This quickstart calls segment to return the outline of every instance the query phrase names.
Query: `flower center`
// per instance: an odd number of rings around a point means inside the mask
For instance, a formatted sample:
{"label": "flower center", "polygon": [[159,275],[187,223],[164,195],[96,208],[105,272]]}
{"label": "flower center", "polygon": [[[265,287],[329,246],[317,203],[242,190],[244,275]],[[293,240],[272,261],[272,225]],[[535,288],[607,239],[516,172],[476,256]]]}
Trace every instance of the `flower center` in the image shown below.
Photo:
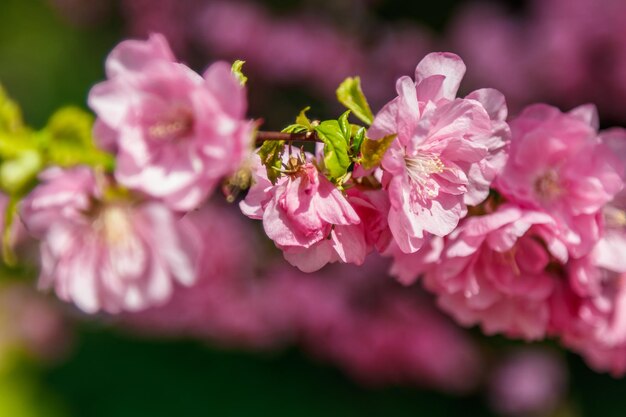
{"label": "flower center", "polygon": [[193,116],[188,109],[179,107],[174,109],[174,110],[149,127],[149,133],[151,137],[157,140],[175,140],[180,139],[190,134],[193,129],[194,119],[193,121]]}
{"label": "flower center", "polygon": [[121,246],[134,238],[133,226],[129,217],[126,209],[118,206],[111,206],[102,209],[102,210],[94,222],[94,226],[108,244],[114,246]]}
{"label": "flower center", "polygon": [[551,201],[553,200],[562,194],[563,190],[559,182],[558,174],[554,170],[550,170],[536,179],[534,185],[534,189],[539,198],[545,201]]}
{"label": "flower center", "polygon": [[432,155],[421,155],[419,154],[412,157],[405,156],[405,165],[407,170],[407,174],[416,187],[418,192],[422,197],[433,198],[437,196],[439,188],[436,182],[430,177],[434,174],[438,174],[443,172],[445,167],[438,156]]}

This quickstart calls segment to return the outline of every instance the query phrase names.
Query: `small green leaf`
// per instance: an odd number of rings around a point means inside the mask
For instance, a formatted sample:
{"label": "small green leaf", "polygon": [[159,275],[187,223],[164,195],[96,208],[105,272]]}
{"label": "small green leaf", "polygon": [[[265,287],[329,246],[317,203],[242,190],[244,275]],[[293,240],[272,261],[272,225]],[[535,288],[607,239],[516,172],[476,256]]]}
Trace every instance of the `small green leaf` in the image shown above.
{"label": "small green leaf", "polygon": [[341,115],[338,120],[341,131],[343,135],[348,141],[349,142],[351,135],[352,132],[350,123],[348,121],[348,117],[350,113],[350,109]]}
{"label": "small green leaf", "polygon": [[298,124],[293,124],[286,127],[282,130],[282,132],[287,133],[304,133],[309,131],[309,130],[306,126]]}
{"label": "small green leaf", "polygon": [[370,126],[373,121],[374,116],[366,99],[361,88],[360,77],[350,77],[341,83],[336,92],[338,100],[347,108],[353,112],[355,116]]}
{"label": "small green leaf", "polygon": [[46,154],[49,164],[56,165],[63,167],[72,167],[78,165],[88,165],[94,167],[102,167],[108,171],[112,171],[114,168],[115,160],[114,156],[95,148],[83,147],[68,143],[60,142],[54,144],[47,149]]}
{"label": "small green leaf", "polygon": [[17,103],[10,99],[1,85],[0,86],[0,132],[13,133],[17,132],[23,129],[24,127],[21,111]]}
{"label": "small green leaf", "polygon": [[352,154],[355,156],[359,154],[365,135],[366,129],[363,127],[359,127],[354,136],[352,144]]}
{"label": "small green leaf", "polygon": [[55,112],[48,122],[45,131],[49,136],[52,143],[62,143],[78,145],[86,147],[94,147],[92,132],[94,120],[92,115],[76,107],[65,107]]}
{"label": "small green leaf", "polygon": [[345,136],[338,120],[328,120],[320,123],[315,129],[319,139],[324,143],[324,164],[329,173],[331,178],[338,179],[345,175],[351,162],[348,155],[349,137]]}
{"label": "small green leaf", "polygon": [[299,115],[297,116],[295,121],[296,125],[304,126],[308,131],[312,131],[313,127],[310,120],[306,115],[306,112],[311,109],[308,105],[307,107],[300,111]]}
{"label": "small green leaf", "polygon": [[114,157],[96,147],[93,140],[92,132],[94,120],[92,115],[77,107],[66,107],[55,112],[44,129],[38,135],[40,148],[45,158],[47,163],[64,167],[71,167],[77,165],[85,165],[101,167],[111,171],[114,167]]}
{"label": "small green leaf", "polygon": [[385,153],[397,135],[393,134],[384,137],[378,140],[372,140],[367,138],[363,141],[360,149],[361,151],[361,157],[360,164],[366,169],[370,169],[379,165]]}
{"label": "small green leaf", "polygon": [[280,170],[282,166],[282,158],[285,146],[285,141],[265,141],[259,149],[258,152],[262,163],[266,168],[268,178],[274,185],[280,176]]}
{"label": "small green leaf", "polygon": [[0,167],[0,188],[9,195],[13,195],[21,193],[35,180],[38,174],[44,166],[41,155],[36,151],[23,151],[17,158],[9,160],[3,161]]}
{"label": "small green leaf", "polygon": [[232,65],[231,71],[235,76],[242,86],[246,84],[248,79],[242,72],[242,68],[245,63],[245,61],[241,60],[236,60]]}

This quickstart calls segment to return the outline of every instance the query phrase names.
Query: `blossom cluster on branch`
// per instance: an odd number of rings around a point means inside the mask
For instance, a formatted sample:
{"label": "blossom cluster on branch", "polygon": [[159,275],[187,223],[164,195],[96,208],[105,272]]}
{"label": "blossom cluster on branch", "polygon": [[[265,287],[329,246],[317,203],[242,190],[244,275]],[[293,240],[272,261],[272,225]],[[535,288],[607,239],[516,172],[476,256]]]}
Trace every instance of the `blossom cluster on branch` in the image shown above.
{"label": "blossom cluster on branch", "polygon": [[[304,109],[280,132],[261,131],[262,120],[248,118],[244,62],[213,64],[201,75],[176,60],[164,37],[152,34],[147,41],[127,40],[115,47],[106,61],[106,80],[93,87],[87,100],[96,118],[75,109],[62,109],[41,132],[24,126],[16,104],[0,96],[0,185],[9,198],[5,215],[4,252],[6,262],[16,262],[13,252],[18,215],[30,235],[39,240],[40,287],[54,289],[57,295],[88,313],[138,311],[166,304],[178,286],[189,287],[189,291],[209,291],[198,284],[219,259],[210,255],[221,242],[207,238],[197,214],[218,191],[237,203],[245,216],[262,221],[263,230],[290,263],[304,272],[314,272],[331,263],[362,264],[373,251],[392,260],[390,273],[407,286],[419,279],[436,296],[439,306],[464,326],[480,325],[484,332],[529,340],[556,337],[566,346],[583,354],[596,369],[626,373],[625,281],[626,265],[626,215],[623,190],[626,158],[626,131],[619,128],[600,131],[595,107],[587,104],[566,112],[544,104],[532,104],[510,119],[504,95],[488,87],[457,98],[466,67],[460,57],[451,53],[430,53],[417,64],[414,78],[403,76],[396,81],[396,96],[374,115],[365,97],[358,77],[346,79],[337,90],[337,98],[348,110],[335,120],[311,120]],[[246,264],[248,255],[242,252],[239,263]],[[238,245],[224,236],[224,244]]]}

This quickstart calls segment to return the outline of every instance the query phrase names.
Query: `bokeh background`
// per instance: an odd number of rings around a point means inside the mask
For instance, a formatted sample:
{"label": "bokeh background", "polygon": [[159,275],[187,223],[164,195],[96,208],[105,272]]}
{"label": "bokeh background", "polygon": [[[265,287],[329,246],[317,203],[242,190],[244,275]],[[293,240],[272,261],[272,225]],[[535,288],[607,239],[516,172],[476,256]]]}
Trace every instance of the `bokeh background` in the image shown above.
{"label": "bokeh background", "polygon": [[[193,292],[180,290],[171,304],[137,315],[118,317],[87,317],[47,295],[34,292],[32,282],[37,273],[32,267],[0,268],[0,417],[11,417],[312,416],[623,416],[626,411],[626,381],[592,371],[581,359],[549,342],[534,345],[483,336],[476,330],[457,327],[433,307],[431,298],[417,288],[404,288],[385,275],[386,263],[371,258],[366,268],[334,267],[306,277],[283,265],[266,242],[215,255],[220,267]],[[41,128],[54,110],[66,104],[84,107],[89,88],[104,77],[103,65],[107,52],[122,39],[160,32],[166,35],[180,59],[200,72],[216,59],[245,59],[250,89],[250,116],[263,117],[268,128],[281,129],[303,106],[313,106],[312,115],[321,118],[337,115],[333,90],[345,76],[360,75],[373,108],[377,109],[394,95],[394,81],[399,75],[412,74],[416,63],[429,51],[447,50],[459,53],[469,66],[463,89],[493,86],[506,93],[511,113],[532,102],[545,101],[566,109],[589,101],[599,105],[603,125],[626,125],[626,4],[623,0],[400,1],[384,0],[271,0],[261,1],[215,0],[0,0],[0,82],[22,106],[27,123]],[[238,247],[237,235],[254,236],[256,227],[234,215],[234,211],[216,203],[209,214],[225,223],[206,230],[207,237],[231,235],[225,242]],[[248,259],[242,271],[241,258]]]}

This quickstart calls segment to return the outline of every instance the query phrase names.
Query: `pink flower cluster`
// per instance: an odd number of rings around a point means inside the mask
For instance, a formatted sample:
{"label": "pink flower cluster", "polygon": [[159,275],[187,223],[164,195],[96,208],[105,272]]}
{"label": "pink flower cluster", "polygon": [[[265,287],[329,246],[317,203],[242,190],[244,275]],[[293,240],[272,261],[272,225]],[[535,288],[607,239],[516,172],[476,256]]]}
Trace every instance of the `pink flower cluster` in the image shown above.
{"label": "pink flower cluster", "polygon": [[[317,170],[321,164],[310,155],[304,160],[294,159],[292,171],[273,184],[268,179],[260,158],[254,157],[254,184],[240,208],[248,217],[262,219],[265,232],[284,253],[287,260],[304,271],[311,272],[333,262],[361,264],[369,251],[416,253],[430,236],[446,236],[455,229],[460,219],[467,215],[467,205],[477,205],[487,198],[490,183],[506,161],[506,147],[510,132],[505,121],[507,112],[503,96],[495,90],[479,90],[463,98],[457,98],[456,94],[465,71],[463,61],[452,53],[431,53],[417,65],[415,81],[406,76],[399,79],[397,85],[398,96],[381,110],[368,131],[368,137],[374,141],[397,135],[382,159],[381,168],[372,173],[356,168],[351,189],[344,195]],[[363,181],[367,178],[379,186],[365,187]]]}
{"label": "pink flower cluster", "polygon": [[[377,254],[392,258],[391,273],[406,285],[421,277],[426,288],[434,294],[440,307],[465,326],[480,325],[484,332],[529,340],[558,337],[563,344],[585,355],[596,368],[626,373],[626,322],[622,311],[626,268],[625,130],[600,131],[595,106],[580,106],[566,113],[545,104],[530,105],[510,121],[504,96],[495,89],[480,89],[462,97],[456,96],[467,67],[458,55],[450,53],[429,53],[417,66],[414,79],[404,75],[396,83],[397,95],[376,114],[361,143],[357,138],[365,129],[344,120],[310,121],[301,113],[295,134],[255,131],[258,124],[246,118],[247,99],[242,77],[223,61],[212,65],[202,76],[176,60],[163,36],[153,35],[146,41],[124,41],[112,51],[106,63],[107,79],[93,88],[88,100],[97,117],[93,134],[101,147],[115,154],[115,167],[50,167],[39,175],[40,184],[23,200],[20,213],[28,231],[41,240],[41,285],[88,312],[138,311],[160,306],[181,310],[193,305],[214,319],[198,327],[195,310],[189,317],[177,312],[171,322],[178,330],[224,336],[222,340],[267,345],[307,329],[314,338],[355,333],[368,341],[369,349],[358,349],[352,336],[327,346],[321,352],[363,378],[401,379],[415,374],[449,375],[422,362],[424,353],[438,347],[415,340],[402,349],[394,338],[414,327],[430,330],[426,313],[404,299],[377,300],[383,307],[372,315],[345,306],[357,286],[348,277],[331,287],[269,267],[267,282],[257,283],[253,259],[256,248],[222,208],[207,208],[207,200],[220,185],[250,187],[238,206],[246,217],[262,221],[263,229],[288,262],[305,272],[314,272],[331,263],[362,265]],[[281,139],[271,152],[253,152],[253,143]],[[323,142],[314,155],[293,145],[293,141]],[[352,106],[360,106],[362,121],[370,112],[357,91]],[[285,307],[275,299],[289,299],[298,307]],[[393,366],[378,363],[384,358],[397,358]],[[336,274],[353,267],[337,265]]]}
{"label": "pink flower cluster", "polygon": [[215,63],[201,76],[175,60],[166,40],[161,35],[153,35],[146,41],[124,41],[113,50],[106,61],[107,80],[93,87],[88,102],[97,114],[94,136],[103,148],[116,154],[116,166],[112,175],[86,166],[67,168],[51,167],[39,176],[40,183],[27,197],[21,206],[20,215],[29,232],[41,241],[40,287],[54,289],[61,299],[74,302],[80,309],[91,313],[103,310],[114,313],[124,310],[137,311],[168,300],[176,283],[188,286],[195,282],[202,243],[196,228],[183,218],[181,212],[199,208],[225,177],[236,172],[252,150],[252,122],[245,119],[246,103],[245,91],[226,62]]}
{"label": "pink flower cluster", "polygon": [[622,274],[625,270],[623,190],[626,132],[620,129],[598,132],[598,119],[594,106],[583,106],[566,113],[546,105],[531,105],[510,122],[512,136],[507,164],[495,180],[492,196],[448,236],[431,238],[422,253],[396,255],[393,271],[403,282],[412,282],[422,275],[426,287],[436,294],[440,306],[464,325],[480,325],[486,334],[500,333],[529,341],[555,335],[567,346],[582,353],[596,368],[621,374],[626,370],[624,358],[626,327],[620,325],[623,315],[620,308]]}

